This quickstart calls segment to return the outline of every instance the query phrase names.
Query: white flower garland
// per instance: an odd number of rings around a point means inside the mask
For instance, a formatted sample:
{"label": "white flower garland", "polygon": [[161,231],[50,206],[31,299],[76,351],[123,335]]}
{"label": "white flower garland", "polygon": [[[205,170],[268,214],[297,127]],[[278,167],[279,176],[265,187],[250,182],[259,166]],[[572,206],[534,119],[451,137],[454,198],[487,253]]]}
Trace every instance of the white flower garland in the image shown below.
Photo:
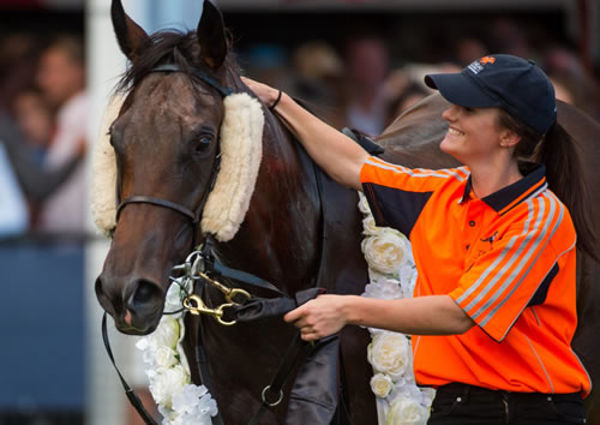
{"label": "white flower garland", "polygon": [[[151,334],[142,338],[136,343],[136,347],[142,351],[146,374],[149,380],[149,389],[163,418],[163,425],[212,425],[211,418],[216,416],[218,411],[216,402],[212,397],[204,385],[197,386],[190,381],[190,370],[181,343],[185,334],[183,318],[183,312],[170,315],[163,315],[157,329]],[[183,296],[194,288],[182,288],[183,279],[169,287],[165,302],[165,311],[176,311],[181,309]]]}
{"label": "white flower garland", "polygon": [[[376,396],[379,425],[424,425],[427,421],[435,391],[431,389],[417,387],[412,368],[412,354],[409,337],[403,334],[369,327],[372,339],[368,347],[368,360],[374,370],[374,374],[370,382],[372,391]],[[369,281],[362,296],[383,299],[394,299],[412,297],[417,274],[409,241],[404,235],[395,229],[376,226],[365,196],[359,192],[359,210],[364,214],[363,225],[364,238],[361,247],[368,265]]]}
{"label": "white flower garland", "polygon": [[[204,385],[198,386],[191,383],[189,367],[181,345],[185,332],[182,312],[163,316],[155,332],[139,340],[136,345],[142,352],[149,383],[149,389],[163,418],[163,425],[211,425],[211,418],[217,415],[217,405]],[[409,339],[406,335],[374,328],[369,328],[373,340],[368,347],[368,360],[375,371],[370,383],[372,391],[376,396],[379,425],[424,425],[428,418],[431,404],[435,390],[417,387],[412,369],[412,353]],[[408,239],[396,229],[376,227],[365,197],[360,193],[359,209],[365,216],[363,223],[364,238],[361,247],[369,268],[369,281],[362,296],[383,299],[394,299],[412,297],[417,274]],[[193,288],[181,288],[185,281],[179,281],[169,288],[165,302],[165,310],[174,311],[181,309],[181,299]]]}

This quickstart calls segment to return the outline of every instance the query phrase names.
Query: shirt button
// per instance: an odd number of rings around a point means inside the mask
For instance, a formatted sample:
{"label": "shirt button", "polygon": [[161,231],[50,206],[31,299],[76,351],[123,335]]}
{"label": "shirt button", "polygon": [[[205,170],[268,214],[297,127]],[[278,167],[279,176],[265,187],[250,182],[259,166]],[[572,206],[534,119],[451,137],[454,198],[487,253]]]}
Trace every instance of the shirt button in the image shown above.
{"label": "shirt button", "polygon": [[468,224],[469,224],[470,227],[474,227],[476,224],[477,223],[473,220],[470,220]]}
{"label": "shirt button", "polygon": [[470,246],[470,244],[468,244],[465,246],[466,250],[469,250]]}

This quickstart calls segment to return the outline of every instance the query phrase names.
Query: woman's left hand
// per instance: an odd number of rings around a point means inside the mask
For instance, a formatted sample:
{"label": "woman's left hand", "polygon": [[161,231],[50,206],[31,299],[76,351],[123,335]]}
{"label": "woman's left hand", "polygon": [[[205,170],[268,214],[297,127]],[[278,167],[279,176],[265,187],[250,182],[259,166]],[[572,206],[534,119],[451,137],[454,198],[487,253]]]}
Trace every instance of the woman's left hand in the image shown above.
{"label": "woman's left hand", "polygon": [[254,80],[247,77],[241,77],[242,80],[254,93],[265,105],[270,106],[274,104],[276,100],[279,95],[279,90],[276,89],[268,85]]}
{"label": "woman's left hand", "polygon": [[302,339],[306,341],[316,340],[339,332],[347,323],[344,314],[345,296],[335,295],[322,295],[302,305],[284,316],[284,320],[289,323],[292,322],[300,331]]}

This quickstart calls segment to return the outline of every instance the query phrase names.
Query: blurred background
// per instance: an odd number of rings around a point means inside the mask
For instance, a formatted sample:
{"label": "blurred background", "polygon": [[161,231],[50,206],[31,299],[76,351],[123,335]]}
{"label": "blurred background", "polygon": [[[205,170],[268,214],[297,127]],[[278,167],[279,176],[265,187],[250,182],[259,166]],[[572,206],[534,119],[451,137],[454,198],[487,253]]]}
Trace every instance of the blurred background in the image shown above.
{"label": "blurred background", "polygon": [[[100,311],[93,292],[93,284],[110,243],[94,231],[87,209],[88,155],[98,134],[103,110],[111,90],[127,65],[114,40],[107,0],[0,0],[0,338],[0,425],[27,424],[95,424],[132,425],[140,423],[128,407],[100,340]],[[598,84],[600,76],[600,3],[594,0],[318,0],[218,0],[226,22],[234,37],[239,63],[246,74],[288,91],[310,103],[319,115],[337,127],[349,126],[375,136],[405,109],[429,93],[421,81],[425,72],[457,70],[486,53],[509,53],[532,59],[544,68],[555,84],[557,97],[578,107],[596,119],[600,119]],[[201,0],[122,0],[128,13],[149,32],[166,28],[184,30],[195,28],[202,10]],[[110,333],[118,361],[128,380],[144,394],[145,380],[134,346],[134,339]]]}

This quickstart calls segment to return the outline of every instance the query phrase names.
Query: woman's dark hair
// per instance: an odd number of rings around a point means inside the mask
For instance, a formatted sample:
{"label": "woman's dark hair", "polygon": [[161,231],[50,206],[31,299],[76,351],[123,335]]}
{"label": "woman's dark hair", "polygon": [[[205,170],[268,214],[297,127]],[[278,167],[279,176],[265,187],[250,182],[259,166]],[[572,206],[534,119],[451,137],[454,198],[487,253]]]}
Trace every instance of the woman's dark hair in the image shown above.
{"label": "woman's dark hair", "polygon": [[517,160],[525,160],[541,163],[546,166],[546,176],[549,187],[567,207],[571,215],[577,235],[577,246],[598,261],[600,261],[600,256],[596,250],[597,240],[594,224],[590,215],[592,210],[589,189],[586,185],[578,152],[574,142],[570,135],[556,121],[545,135],[541,135],[517,120],[504,110],[500,110],[499,119],[499,124],[520,136],[521,140],[516,146],[514,154]]}

